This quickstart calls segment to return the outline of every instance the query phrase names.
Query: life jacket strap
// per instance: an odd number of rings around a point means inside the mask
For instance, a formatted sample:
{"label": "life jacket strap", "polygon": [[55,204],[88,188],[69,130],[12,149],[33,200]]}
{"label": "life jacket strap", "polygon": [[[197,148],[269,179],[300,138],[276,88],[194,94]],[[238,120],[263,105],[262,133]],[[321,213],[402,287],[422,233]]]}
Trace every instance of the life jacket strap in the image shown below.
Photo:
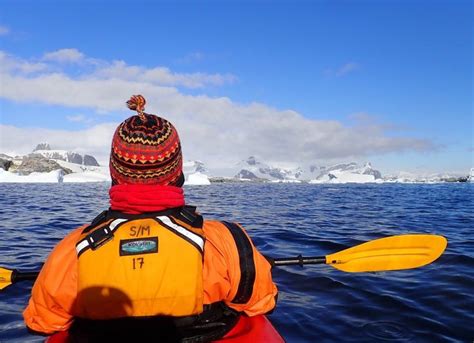
{"label": "life jacket strap", "polygon": [[79,256],[88,249],[96,250],[97,249],[112,239],[114,231],[117,230],[120,225],[128,220],[123,218],[119,218],[110,222],[110,224],[99,227],[93,230],[83,239],[79,241],[76,245],[76,251],[78,256]]}
{"label": "life jacket strap", "polygon": [[202,228],[203,224],[203,217],[199,214],[197,212],[197,207],[195,206],[185,205],[187,206],[182,207],[180,211],[175,215],[174,215],[177,219],[181,220],[186,223],[188,223],[191,227],[198,228]]}
{"label": "life jacket strap", "polygon": [[204,249],[204,239],[200,236],[185,228],[179,225],[175,222],[168,216],[159,216],[155,218],[162,226],[173,232],[182,238],[195,247],[202,253]]}
{"label": "life jacket strap", "polygon": [[236,245],[239,256],[239,266],[241,275],[237,292],[231,302],[235,304],[244,304],[248,302],[252,296],[256,277],[255,260],[254,262],[252,243],[238,224],[224,221],[222,222],[232,235]]}

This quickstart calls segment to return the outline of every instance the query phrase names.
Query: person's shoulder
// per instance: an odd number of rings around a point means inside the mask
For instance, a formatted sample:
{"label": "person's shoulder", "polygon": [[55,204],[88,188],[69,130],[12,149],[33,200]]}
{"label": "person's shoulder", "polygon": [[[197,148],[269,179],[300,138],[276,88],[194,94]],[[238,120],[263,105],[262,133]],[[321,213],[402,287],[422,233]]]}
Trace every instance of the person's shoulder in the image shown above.
{"label": "person's shoulder", "polygon": [[75,244],[82,234],[83,232],[90,224],[84,224],[78,227],[77,227],[71,231],[62,239],[60,243],[67,244]]}
{"label": "person's shoulder", "polygon": [[222,224],[222,221],[214,219],[210,219],[204,218],[204,222],[203,220],[204,225],[211,225]]}
{"label": "person's shoulder", "polygon": [[221,240],[228,240],[236,236],[241,236],[242,234],[246,234],[244,229],[241,225],[236,222],[229,221],[223,220],[204,220],[203,230],[206,238]]}
{"label": "person's shoulder", "polygon": [[221,221],[213,219],[204,219],[203,224],[203,229],[221,229],[225,226],[224,225]]}

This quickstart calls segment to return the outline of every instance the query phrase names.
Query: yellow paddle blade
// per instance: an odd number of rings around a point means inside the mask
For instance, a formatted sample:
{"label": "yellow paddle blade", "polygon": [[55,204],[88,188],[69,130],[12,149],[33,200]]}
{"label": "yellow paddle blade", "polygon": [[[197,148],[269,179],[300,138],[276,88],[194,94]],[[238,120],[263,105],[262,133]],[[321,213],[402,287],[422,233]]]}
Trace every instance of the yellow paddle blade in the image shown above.
{"label": "yellow paddle blade", "polygon": [[445,237],[436,235],[412,234],[410,235],[404,235],[392,236],[371,241],[358,245],[330,255],[326,255],[326,263],[337,269],[347,272],[368,272],[409,269],[424,266],[436,260],[444,251],[447,245],[447,241]]}
{"label": "yellow paddle blade", "polygon": [[13,271],[8,269],[2,268],[0,266],[0,290],[8,286],[12,283],[12,275]]}

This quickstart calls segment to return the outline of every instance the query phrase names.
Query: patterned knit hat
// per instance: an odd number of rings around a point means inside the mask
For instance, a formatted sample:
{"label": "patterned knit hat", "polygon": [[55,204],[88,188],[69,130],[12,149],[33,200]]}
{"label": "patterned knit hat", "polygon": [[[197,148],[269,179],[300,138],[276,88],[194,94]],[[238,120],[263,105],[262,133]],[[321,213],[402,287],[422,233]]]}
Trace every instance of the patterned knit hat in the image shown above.
{"label": "patterned knit hat", "polygon": [[113,184],[149,184],[182,186],[184,179],[182,172],[182,157],[180,141],[177,131],[173,125],[165,119],[151,114],[143,113],[146,101],[142,95],[134,95],[127,103],[129,108],[139,113],[127,119],[119,125],[113,136],[109,166]]}

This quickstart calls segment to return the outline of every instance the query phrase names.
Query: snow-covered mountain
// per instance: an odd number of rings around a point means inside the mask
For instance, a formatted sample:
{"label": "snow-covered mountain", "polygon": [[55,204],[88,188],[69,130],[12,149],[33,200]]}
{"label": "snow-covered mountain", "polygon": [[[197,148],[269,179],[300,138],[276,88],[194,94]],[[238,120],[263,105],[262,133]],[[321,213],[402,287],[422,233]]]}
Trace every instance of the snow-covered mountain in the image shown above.
{"label": "snow-covered mountain", "polygon": [[208,169],[206,168],[204,163],[200,161],[187,161],[183,162],[183,171],[185,175],[194,173],[199,172],[204,174],[208,173]]}
{"label": "snow-covered mountain", "polygon": [[232,173],[235,179],[257,181],[263,181],[267,180],[272,181],[283,181],[287,180],[289,181],[302,180],[302,177],[305,173],[302,167],[298,167],[292,168],[276,166],[272,166],[264,162],[259,161],[256,157],[250,155],[250,157],[237,163],[232,169],[236,171]]}
{"label": "snow-covered mountain", "polygon": [[108,167],[100,166],[92,155],[82,155],[74,152],[63,150],[52,150],[47,143],[42,143],[37,146],[32,153],[22,156],[17,156],[13,157],[4,154],[0,154],[0,182],[30,183],[43,182],[93,182],[110,181],[110,179]]}
{"label": "snow-covered mountain", "polygon": [[37,146],[33,151],[33,153],[41,155],[49,159],[57,160],[61,160],[72,163],[81,165],[90,166],[99,166],[98,162],[93,156],[85,154],[86,155],[78,154],[79,153],[63,150],[52,150],[48,143],[42,143],[37,145]]}
{"label": "snow-covered mountain", "polygon": [[367,183],[382,182],[382,176],[380,172],[372,167],[371,163],[366,163],[365,165],[361,166],[354,162],[346,164],[339,164],[327,167],[323,167],[319,168],[319,175],[315,178],[310,180],[310,183]]}
{"label": "snow-covered mountain", "polygon": [[284,182],[294,182],[309,181],[313,183],[324,183],[329,182],[333,183],[362,182],[379,182],[382,178],[381,173],[377,170],[373,169],[370,163],[361,166],[356,163],[340,164],[326,167],[326,166],[319,167],[315,165],[311,165],[307,167],[300,167],[288,168],[273,166],[257,160],[253,155],[246,160],[239,162],[236,166],[238,171],[234,177],[241,180],[263,181]]}

